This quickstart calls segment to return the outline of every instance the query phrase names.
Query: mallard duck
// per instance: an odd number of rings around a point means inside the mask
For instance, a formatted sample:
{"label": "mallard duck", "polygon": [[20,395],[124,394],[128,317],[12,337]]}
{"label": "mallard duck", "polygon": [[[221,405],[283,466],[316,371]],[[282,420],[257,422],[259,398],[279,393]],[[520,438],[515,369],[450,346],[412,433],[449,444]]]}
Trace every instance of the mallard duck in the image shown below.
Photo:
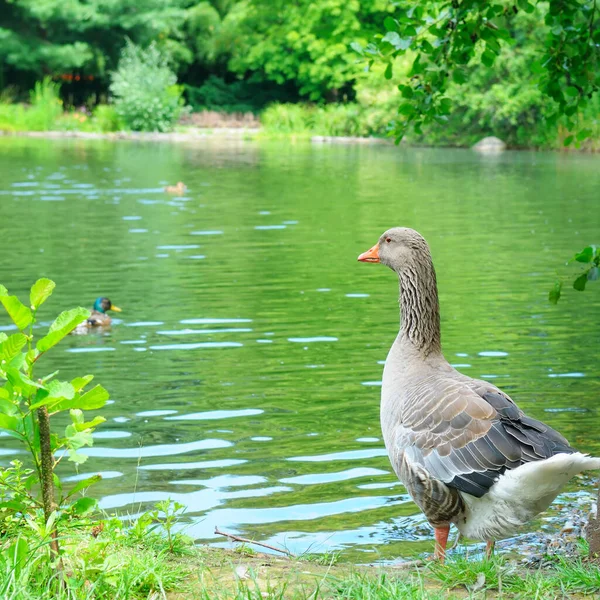
{"label": "mallard duck", "polygon": [[122,309],[112,304],[111,299],[104,297],[98,297],[95,302],[90,316],[86,322],[88,326],[106,326],[111,324],[111,318],[107,313],[108,309],[117,312],[121,312]]}
{"label": "mallard duck", "polygon": [[428,244],[420,234],[409,228],[393,228],[383,234],[376,245],[358,257],[358,261],[384,264],[397,273],[400,284],[401,328],[388,354],[383,373],[381,397],[381,425],[386,448],[394,470],[435,531],[435,558],[443,562],[450,527],[453,523],[466,538],[487,542],[487,555],[492,554],[495,541],[513,535],[517,529],[548,508],[563,486],[578,472],[600,468],[600,459],[577,452],[561,434],[542,422],[526,415],[506,393],[487,381],[474,379],[460,373],[449,364],[442,354],[440,336],[440,320],[436,277]]}
{"label": "mallard duck", "polygon": [[179,181],[176,185],[172,186],[166,186],[164,189],[165,192],[173,194],[183,195],[187,189],[187,187],[183,182]]}
{"label": "mallard duck", "polygon": [[96,300],[89,318],[78,325],[72,332],[74,334],[86,334],[91,327],[104,327],[111,324],[111,318],[105,311],[111,310],[117,312],[121,312],[121,308],[113,305],[110,299],[105,297],[99,297]]}

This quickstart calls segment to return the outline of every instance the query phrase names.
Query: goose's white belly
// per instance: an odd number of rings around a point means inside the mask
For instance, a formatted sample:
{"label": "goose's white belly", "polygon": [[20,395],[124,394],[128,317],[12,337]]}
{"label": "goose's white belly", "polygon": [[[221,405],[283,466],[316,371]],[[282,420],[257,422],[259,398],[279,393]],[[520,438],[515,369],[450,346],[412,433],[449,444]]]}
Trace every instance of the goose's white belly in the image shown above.
{"label": "goose's white belly", "polygon": [[515,533],[517,529],[548,508],[563,486],[575,475],[584,470],[600,468],[600,459],[589,457],[580,453],[558,454],[544,460],[527,463],[500,476],[498,480],[483,497],[479,498],[463,493],[461,495],[465,503],[465,512],[457,518],[455,523],[461,534],[470,539],[487,541],[505,538]]}

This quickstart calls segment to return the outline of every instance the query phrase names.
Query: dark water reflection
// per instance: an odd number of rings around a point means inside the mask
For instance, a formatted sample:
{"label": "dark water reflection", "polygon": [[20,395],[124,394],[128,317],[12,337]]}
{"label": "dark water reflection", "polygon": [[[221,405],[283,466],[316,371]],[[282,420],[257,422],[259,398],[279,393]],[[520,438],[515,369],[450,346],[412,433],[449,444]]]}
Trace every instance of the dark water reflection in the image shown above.
{"label": "dark water reflection", "polygon": [[[0,280],[14,293],[23,294],[38,276],[56,279],[58,290],[39,315],[46,326],[56,311],[106,295],[124,309],[109,332],[69,338],[46,364],[48,372],[59,366],[66,377],[91,372],[111,391],[113,402],[101,412],[108,418],[79,474],[65,467],[74,480],[99,471],[105,478],[95,489],[103,508],[135,513],[160,499],[171,498],[188,505],[189,533],[197,539],[215,541],[214,526],[286,546],[296,552],[344,548],[349,559],[371,560],[411,554],[432,547],[422,518],[391,471],[380,437],[378,407],[382,364],[398,327],[397,284],[390,272],[380,267],[355,263],[357,254],[372,245],[384,229],[395,224],[415,227],[429,239],[439,276],[444,348],[452,364],[469,375],[494,380],[534,416],[549,422],[584,451],[600,453],[598,334],[600,296],[595,288],[581,295],[571,289],[556,308],[546,301],[557,267],[577,249],[599,240],[600,163],[597,157],[520,153],[484,158],[467,151],[210,142],[194,146],[121,142],[0,139]],[[190,190],[182,197],[167,196],[161,187],[182,179]],[[5,464],[15,454],[8,439],[1,437],[0,459]]]}

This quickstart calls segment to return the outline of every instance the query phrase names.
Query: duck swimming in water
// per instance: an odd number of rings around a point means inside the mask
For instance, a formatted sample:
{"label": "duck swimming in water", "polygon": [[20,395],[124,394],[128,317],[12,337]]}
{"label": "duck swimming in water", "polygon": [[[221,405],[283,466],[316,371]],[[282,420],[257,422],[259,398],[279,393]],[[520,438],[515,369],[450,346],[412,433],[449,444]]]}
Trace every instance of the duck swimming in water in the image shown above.
{"label": "duck swimming in water", "polygon": [[111,324],[111,318],[107,313],[108,309],[117,312],[121,312],[121,308],[113,305],[110,299],[105,297],[98,297],[95,302],[90,316],[86,322],[88,326],[105,326]]}
{"label": "duck swimming in water", "polygon": [[168,193],[180,195],[183,195],[187,189],[187,187],[183,182],[179,181],[176,185],[171,185],[164,187],[164,191]]}
{"label": "duck swimming in water", "polygon": [[91,327],[104,327],[111,324],[111,318],[106,312],[110,310],[117,312],[121,312],[122,309],[112,304],[111,299],[104,297],[98,297],[95,302],[91,313],[87,320],[78,325],[73,332],[75,334],[79,334],[86,333]]}

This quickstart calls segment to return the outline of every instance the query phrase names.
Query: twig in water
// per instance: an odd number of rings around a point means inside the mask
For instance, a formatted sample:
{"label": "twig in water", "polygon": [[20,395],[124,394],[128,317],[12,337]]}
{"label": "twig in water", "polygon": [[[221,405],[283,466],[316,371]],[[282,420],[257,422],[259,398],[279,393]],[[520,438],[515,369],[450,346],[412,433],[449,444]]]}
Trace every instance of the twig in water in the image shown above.
{"label": "twig in water", "polygon": [[230,533],[224,532],[215,527],[215,534],[224,536],[234,541],[261,546],[284,554],[291,557],[295,557],[292,553],[284,549],[275,547],[265,543],[255,541],[235,535]]}

